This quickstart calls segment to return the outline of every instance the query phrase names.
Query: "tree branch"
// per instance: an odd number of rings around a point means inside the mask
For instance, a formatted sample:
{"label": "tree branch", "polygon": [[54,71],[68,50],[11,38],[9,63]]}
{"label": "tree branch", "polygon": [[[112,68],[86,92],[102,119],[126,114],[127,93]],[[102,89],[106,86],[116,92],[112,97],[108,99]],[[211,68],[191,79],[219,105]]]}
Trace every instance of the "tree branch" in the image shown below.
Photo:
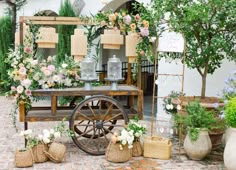
{"label": "tree branch", "polygon": [[196,67],[197,69],[197,70],[202,77],[203,75],[203,74],[201,70],[200,71],[200,67]]}

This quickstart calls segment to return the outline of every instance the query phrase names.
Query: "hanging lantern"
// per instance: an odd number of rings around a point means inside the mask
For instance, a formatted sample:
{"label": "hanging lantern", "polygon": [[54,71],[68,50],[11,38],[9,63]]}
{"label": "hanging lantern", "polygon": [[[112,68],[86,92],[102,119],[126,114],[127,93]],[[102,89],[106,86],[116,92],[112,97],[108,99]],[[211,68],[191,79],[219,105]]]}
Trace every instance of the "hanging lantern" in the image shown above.
{"label": "hanging lantern", "polygon": [[85,57],[81,62],[81,67],[80,65],[81,72],[81,76],[80,80],[84,81],[85,83],[84,89],[86,90],[90,90],[92,89],[91,82],[97,80],[98,78],[96,74],[96,69],[95,71],[96,64],[94,60],[95,59],[93,59],[89,57]]}
{"label": "hanging lantern", "polygon": [[39,34],[38,38],[39,37],[37,41],[36,41],[38,44],[38,48],[55,48],[56,43],[58,43],[58,34],[56,32],[55,28],[49,27],[41,27],[39,30]]}
{"label": "hanging lantern", "polygon": [[72,56],[73,54],[75,62],[76,61],[80,61],[78,62],[82,61],[83,57],[87,54],[87,38],[84,34],[83,30],[81,29],[75,29],[74,34],[75,35],[71,35],[71,54]]}
{"label": "hanging lantern", "polygon": [[128,63],[133,63],[137,62],[135,61],[138,55],[136,52],[136,47],[138,43],[139,42],[137,33],[133,33],[129,32],[127,36],[126,34],[126,55],[128,58]]}
{"label": "hanging lantern", "polygon": [[120,35],[120,30],[116,30],[112,29],[114,30],[104,30],[104,34],[101,35],[101,44],[103,44],[103,48],[106,49],[120,49],[120,45],[124,44],[123,43],[123,37],[124,36]]}
{"label": "hanging lantern", "polygon": [[120,59],[115,56],[117,55],[113,55],[113,57],[111,58],[109,58],[108,63],[108,67],[107,72],[108,78],[107,76],[106,80],[111,81],[111,90],[118,90],[118,81],[123,80],[122,75],[122,65]]}

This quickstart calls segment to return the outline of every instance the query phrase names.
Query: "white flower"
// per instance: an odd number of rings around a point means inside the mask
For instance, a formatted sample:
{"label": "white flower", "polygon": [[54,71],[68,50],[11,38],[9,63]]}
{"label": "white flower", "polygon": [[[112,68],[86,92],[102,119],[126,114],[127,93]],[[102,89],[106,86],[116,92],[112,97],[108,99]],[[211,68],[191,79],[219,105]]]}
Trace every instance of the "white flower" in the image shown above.
{"label": "white flower", "polygon": [[21,131],[19,135],[22,136],[26,135],[25,134],[25,131]]}
{"label": "white flower", "polygon": [[44,89],[48,89],[49,88],[47,84],[43,84],[42,87]]}
{"label": "white flower", "polygon": [[23,86],[19,85],[17,88],[17,93],[21,94],[22,93],[24,89]]}
{"label": "white flower", "polygon": [[62,68],[66,68],[68,65],[64,63],[62,64]]}
{"label": "white flower", "polygon": [[26,79],[22,81],[21,83],[22,87],[23,85],[27,90],[31,84],[32,81],[30,79]]}
{"label": "white flower", "polygon": [[171,111],[174,107],[171,103],[170,106]]}
{"label": "white flower", "polygon": [[170,18],[171,13],[170,12],[166,12],[164,15],[164,19],[167,20],[171,19]]}
{"label": "white flower", "polygon": [[55,75],[53,77],[53,81],[58,82],[59,82],[61,78],[59,77],[61,76]]}
{"label": "white flower", "polygon": [[126,140],[122,140],[121,144],[122,142],[122,145],[126,145],[127,143],[127,141]]}
{"label": "white flower", "polygon": [[50,72],[52,71],[46,70],[43,72],[45,76],[49,76],[53,73]]}
{"label": "white flower", "polygon": [[40,133],[38,136],[38,140],[42,140],[43,138],[43,137]]}
{"label": "white flower", "polygon": [[54,129],[50,129],[50,134],[54,134],[55,133]]}
{"label": "white flower", "polygon": [[54,135],[55,139],[57,139],[61,137],[61,133],[59,132],[55,132]]}
{"label": "white flower", "polygon": [[177,110],[181,110],[181,105],[177,105]]}
{"label": "white flower", "polygon": [[50,143],[50,139],[46,137],[43,137],[43,142],[46,144]]}
{"label": "white flower", "polygon": [[33,77],[34,80],[37,81],[39,80],[39,75],[37,74],[36,73]]}
{"label": "white flower", "polygon": [[25,134],[30,135],[32,134],[32,130],[30,129],[29,129],[25,131]]}
{"label": "white flower", "polygon": [[170,110],[170,105],[168,103],[166,106],[167,111],[168,110]]}
{"label": "white flower", "polygon": [[50,137],[50,133],[46,128],[45,130],[44,128],[43,133],[44,138],[46,138]]}
{"label": "white flower", "polygon": [[32,60],[31,62],[32,66],[36,66],[38,64],[38,60]]}

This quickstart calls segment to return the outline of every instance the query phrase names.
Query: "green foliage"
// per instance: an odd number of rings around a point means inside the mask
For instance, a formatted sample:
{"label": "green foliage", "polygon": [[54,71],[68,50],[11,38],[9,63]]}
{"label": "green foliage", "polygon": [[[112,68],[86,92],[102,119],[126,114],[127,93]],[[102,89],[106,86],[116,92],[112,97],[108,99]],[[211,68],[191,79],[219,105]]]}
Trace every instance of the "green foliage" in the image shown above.
{"label": "green foliage", "polygon": [[225,111],[226,115],[225,116],[226,124],[233,128],[236,128],[236,97],[235,97],[231,99],[230,99],[226,106],[225,107]]}
{"label": "green foliage", "polygon": [[[57,62],[59,63],[65,60],[66,55],[70,56],[71,54],[71,35],[74,34],[74,29],[77,27],[73,25],[66,26],[68,25],[58,25],[59,43],[58,41],[57,50],[57,56],[58,54]],[[70,17],[75,17],[76,15],[71,4],[69,0],[65,0],[63,4],[61,4],[59,12],[59,16]]]}
{"label": "green foliage", "polygon": [[4,62],[5,58],[7,57],[8,49],[12,47],[13,47],[14,41],[14,35],[12,34],[13,30],[12,32],[13,27],[12,26],[12,22],[10,16],[5,16],[1,18],[0,19],[0,62],[0,80],[1,84],[5,91],[7,90],[9,86],[3,83],[8,79],[7,70],[10,66],[10,65]]}
{"label": "green foliage", "polygon": [[188,115],[183,117],[182,124],[183,122],[184,127],[187,127],[188,132],[190,135],[190,139],[193,141],[197,140],[198,138],[199,131],[202,129],[210,129],[211,126],[214,122],[215,124],[214,113],[206,111],[206,109],[201,106],[199,101],[197,100],[194,101],[189,103],[185,108]]}
{"label": "green foliage", "polygon": [[[223,59],[226,58],[236,61],[235,40],[236,42],[236,28],[235,30],[236,22],[236,11],[235,13],[236,5],[236,0],[198,0],[194,1],[184,0],[168,0],[162,1],[158,0],[153,0],[154,8],[157,12],[156,13],[157,17],[162,16],[163,19],[166,14],[170,14],[170,18],[166,17],[166,19],[170,26],[172,30],[183,33],[185,36],[187,44],[186,53],[186,62],[189,68],[197,69],[202,78],[206,78],[208,73],[212,74],[216,69],[220,68]],[[204,81],[202,81],[202,97],[206,96],[205,95],[205,89],[206,85]]]}

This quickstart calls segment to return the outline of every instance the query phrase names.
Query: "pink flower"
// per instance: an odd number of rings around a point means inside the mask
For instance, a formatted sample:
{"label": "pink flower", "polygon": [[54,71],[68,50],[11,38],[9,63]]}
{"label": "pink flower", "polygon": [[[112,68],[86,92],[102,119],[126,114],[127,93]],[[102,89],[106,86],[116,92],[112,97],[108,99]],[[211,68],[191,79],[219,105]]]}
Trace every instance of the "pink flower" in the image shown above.
{"label": "pink flower", "polygon": [[26,71],[27,71],[25,67],[20,67],[19,72],[20,75],[26,75]]}
{"label": "pink flower", "polygon": [[14,91],[16,90],[16,87],[15,86],[11,86],[11,90]]}
{"label": "pink flower", "polygon": [[140,34],[145,37],[147,37],[149,35],[149,31],[148,28],[146,28],[140,27]]}
{"label": "pink flower", "polygon": [[132,19],[130,15],[126,15],[123,19],[125,24],[129,25],[131,23],[131,19]]}
{"label": "pink flower", "polygon": [[25,92],[27,96],[31,96],[31,90],[27,90],[29,89],[25,90]]}
{"label": "pink flower", "polygon": [[140,15],[138,14],[135,15],[135,20],[138,21],[140,20]]}
{"label": "pink flower", "polygon": [[24,52],[29,54],[31,51],[30,47],[25,47],[24,50]]}
{"label": "pink flower", "polygon": [[53,65],[49,65],[47,69],[52,72],[56,71],[55,70],[55,66]]}

